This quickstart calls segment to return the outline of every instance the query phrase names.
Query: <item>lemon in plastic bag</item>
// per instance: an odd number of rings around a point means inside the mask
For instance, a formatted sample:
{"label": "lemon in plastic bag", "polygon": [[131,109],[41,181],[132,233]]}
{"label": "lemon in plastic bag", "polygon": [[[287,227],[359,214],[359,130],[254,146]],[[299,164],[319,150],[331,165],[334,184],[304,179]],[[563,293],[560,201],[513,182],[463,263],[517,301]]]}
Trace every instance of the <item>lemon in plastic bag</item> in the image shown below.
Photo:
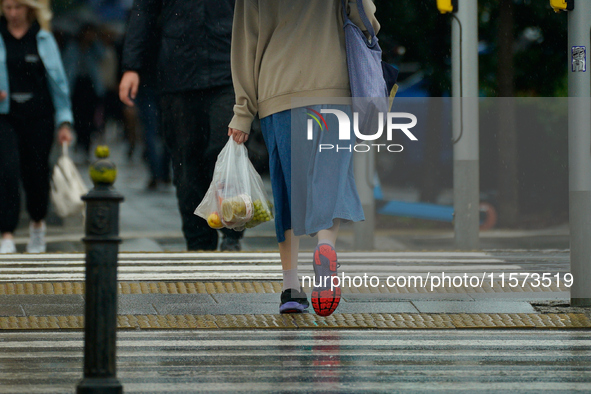
{"label": "lemon in plastic bag", "polygon": [[240,195],[235,197],[224,199],[221,204],[221,209],[223,222],[227,224],[235,224],[239,222],[245,223],[251,220],[253,216],[253,205],[249,196],[245,194]]}

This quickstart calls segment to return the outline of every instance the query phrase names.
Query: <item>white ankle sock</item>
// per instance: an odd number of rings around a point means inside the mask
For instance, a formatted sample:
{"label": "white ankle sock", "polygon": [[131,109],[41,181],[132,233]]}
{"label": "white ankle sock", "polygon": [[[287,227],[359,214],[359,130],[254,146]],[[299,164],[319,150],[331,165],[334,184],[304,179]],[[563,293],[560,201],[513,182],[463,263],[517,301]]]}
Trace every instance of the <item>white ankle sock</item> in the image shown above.
{"label": "white ankle sock", "polygon": [[287,290],[288,289],[293,289],[300,290],[300,284],[298,276],[297,268],[298,267],[287,270],[283,270],[283,291]]}
{"label": "white ankle sock", "polygon": [[334,224],[331,228],[318,231],[318,245],[323,244],[327,244],[335,248],[336,241],[338,233],[340,226],[340,220],[335,218]]}
{"label": "white ankle sock", "polygon": [[319,239],[318,241],[318,245],[325,244],[330,245],[334,250],[335,246],[330,239]]}

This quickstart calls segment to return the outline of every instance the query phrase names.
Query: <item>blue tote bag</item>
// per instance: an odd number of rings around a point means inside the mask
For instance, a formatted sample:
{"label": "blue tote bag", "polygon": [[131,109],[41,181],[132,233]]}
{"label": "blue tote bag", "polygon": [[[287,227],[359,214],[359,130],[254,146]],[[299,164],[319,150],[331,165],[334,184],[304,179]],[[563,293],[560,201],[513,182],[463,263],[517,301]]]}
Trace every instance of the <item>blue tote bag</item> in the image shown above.
{"label": "blue tote bag", "polygon": [[[379,127],[379,120],[385,121],[383,114],[387,113],[391,108],[394,96],[397,90],[396,80],[398,75],[398,70],[392,66],[382,61],[382,51],[379,45],[374,29],[366,15],[362,0],[357,0],[357,5],[361,19],[371,37],[367,38],[361,29],[351,21],[347,14],[346,5],[346,0],[342,0],[347,62],[352,98],[353,110],[357,115],[357,131],[371,139],[370,135],[374,134]],[[357,134],[358,139],[364,138]]]}
{"label": "blue tote bag", "polygon": [[357,0],[357,5],[361,19],[366,29],[370,36],[369,40],[360,28],[351,21],[346,12],[346,0],[342,0],[343,15],[346,46],[347,60],[352,97],[377,98],[390,97],[392,90],[395,86],[398,74],[398,70],[389,64],[382,62],[382,51],[378,43],[378,39],[374,29],[365,12],[362,0]]}

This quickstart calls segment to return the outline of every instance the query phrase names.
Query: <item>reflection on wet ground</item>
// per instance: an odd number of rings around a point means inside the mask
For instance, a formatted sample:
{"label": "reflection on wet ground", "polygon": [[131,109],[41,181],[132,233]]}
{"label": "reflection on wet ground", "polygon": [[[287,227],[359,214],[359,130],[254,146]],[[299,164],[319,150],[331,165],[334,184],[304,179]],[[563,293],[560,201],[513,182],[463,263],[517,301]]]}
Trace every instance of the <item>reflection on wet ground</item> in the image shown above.
{"label": "reflection on wet ground", "polygon": [[[123,331],[118,334],[118,375],[126,393],[251,392],[391,392],[413,390],[472,391],[591,391],[591,331],[479,330],[407,330],[375,331],[366,330],[265,331],[212,331],[195,331]],[[0,334],[0,393],[72,393],[82,374],[82,332],[13,332]]]}

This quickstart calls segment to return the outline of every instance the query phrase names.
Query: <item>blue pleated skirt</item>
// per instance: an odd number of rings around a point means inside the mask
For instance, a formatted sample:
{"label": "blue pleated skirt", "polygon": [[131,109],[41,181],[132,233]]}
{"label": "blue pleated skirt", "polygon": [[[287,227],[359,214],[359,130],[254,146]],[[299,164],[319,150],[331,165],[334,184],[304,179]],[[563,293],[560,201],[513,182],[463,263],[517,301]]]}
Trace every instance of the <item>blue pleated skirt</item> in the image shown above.
{"label": "blue pleated skirt", "polygon": [[[332,227],[335,219],[355,222],[364,220],[364,214],[355,184],[353,172],[353,152],[354,138],[347,140],[339,140],[339,123],[336,116],[331,114],[323,114],[323,119],[318,116],[322,109],[337,109],[347,113],[352,121],[350,107],[339,105],[317,105],[304,108],[298,108],[273,114],[261,119],[261,127],[269,155],[270,171],[275,207],[275,224],[278,243],[285,241],[285,231],[293,229],[295,235],[315,235],[318,231]],[[333,146],[333,149],[319,149],[321,144],[325,147]],[[312,127],[311,139],[307,138]]]}

